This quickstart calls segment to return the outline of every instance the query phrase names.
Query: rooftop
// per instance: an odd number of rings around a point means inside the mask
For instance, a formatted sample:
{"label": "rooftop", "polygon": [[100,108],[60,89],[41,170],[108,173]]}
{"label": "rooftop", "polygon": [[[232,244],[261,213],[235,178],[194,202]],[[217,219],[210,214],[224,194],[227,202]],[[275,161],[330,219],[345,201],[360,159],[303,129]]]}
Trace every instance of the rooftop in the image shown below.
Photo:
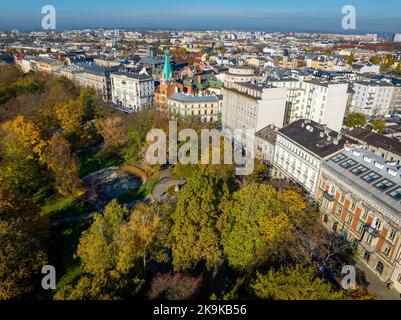
{"label": "rooftop", "polygon": [[282,135],[288,138],[311,152],[321,158],[324,158],[338,151],[343,149],[347,141],[341,134],[311,120],[301,119],[286,126],[278,131]]}
{"label": "rooftop", "polygon": [[391,138],[385,136],[360,127],[356,127],[345,132],[345,135],[363,142],[369,145],[391,151],[396,154],[401,155],[401,142],[396,141]]}
{"label": "rooftop", "polygon": [[368,197],[393,214],[399,219],[401,218],[401,167],[391,163],[387,162],[382,158],[373,153],[366,150],[359,146],[354,145],[352,146],[346,146],[346,148],[325,161],[322,168],[330,171],[340,178],[349,185],[358,190],[368,195]]}
{"label": "rooftop", "polygon": [[110,74],[113,75],[126,77],[128,78],[140,80],[144,80],[153,79],[153,78],[147,75],[142,75],[137,73],[119,72],[114,72]]}
{"label": "rooftop", "polygon": [[168,98],[171,100],[175,100],[175,101],[192,103],[203,102],[215,102],[219,101],[219,98],[218,97],[214,95],[204,96],[193,96],[180,93],[175,93]]}
{"label": "rooftop", "polygon": [[277,132],[278,128],[273,125],[270,125],[266,127],[257,132],[256,133],[255,135],[260,138],[272,144],[275,144],[276,142],[277,136]]}

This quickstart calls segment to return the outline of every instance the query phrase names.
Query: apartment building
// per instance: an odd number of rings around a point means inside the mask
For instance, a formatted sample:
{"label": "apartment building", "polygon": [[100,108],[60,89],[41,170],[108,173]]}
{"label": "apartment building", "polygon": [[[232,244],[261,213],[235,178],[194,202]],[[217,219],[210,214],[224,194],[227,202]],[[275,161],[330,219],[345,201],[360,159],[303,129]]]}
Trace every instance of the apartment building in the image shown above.
{"label": "apartment building", "polygon": [[401,112],[401,80],[399,79],[393,79],[392,83],[394,84],[394,90],[390,106],[390,112],[393,113],[397,112]]}
{"label": "apartment building", "polygon": [[321,163],[327,158],[338,151],[343,149],[346,143],[346,139],[339,133],[333,131],[327,127],[310,120],[299,120],[277,131],[277,136],[273,162],[273,176],[276,178],[289,179],[303,187],[312,197],[314,195],[317,187]]}
{"label": "apartment building", "polygon": [[353,88],[354,93],[350,108],[350,111],[362,113],[368,116],[386,115],[386,114],[390,113],[391,107],[391,103],[393,98],[394,90],[394,85],[389,82],[385,81],[358,81],[354,83]]}
{"label": "apartment building", "polygon": [[384,282],[401,292],[401,177],[401,167],[390,163],[373,153],[355,145],[346,145],[344,149],[325,159],[321,166],[316,198],[321,208],[323,222],[329,230],[338,234],[345,240],[352,242],[357,246],[360,259]]}
{"label": "apartment building", "polygon": [[153,105],[154,87],[154,82],[153,78],[145,75],[121,72],[114,72],[110,74],[111,82],[112,102],[130,112],[134,111],[138,111],[144,108],[149,108]]}
{"label": "apartment building", "polygon": [[287,97],[288,109],[286,122],[289,124],[300,119],[308,119],[327,126],[331,129],[337,131],[341,130],[345,114],[348,97],[348,83],[332,83],[327,81],[317,80],[309,80],[301,81],[291,78],[283,78],[281,79],[267,79],[268,83],[277,87],[283,87],[288,89]]}
{"label": "apartment building", "polygon": [[[273,125],[279,128],[283,127],[284,121],[286,114],[286,104],[287,88],[278,88],[264,84],[236,83],[229,88],[223,87],[223,94],[222,121],[223,130],[233,132],[237,129],[247,130],[251,130],[255,133],[269,125]],[[233,137],[235,144],[245,146],[244,137]],[[253,152],[254,147],[253,144],[251,147]]]}
{"label": "apartment building", "polygon": [[400,166],[401,163],[401,142],[395,140],[389,137],[374,132],[370,130],[358,127],[355,127],[344,132],[345,136],[356,141],[366,149],[385,159],[386,161],[393,162]]}
{"label": "apartment building", "polygon": [[273,125],[270,125],[255,133],[255,155],[260,159],[265,162],[272,164],[273,163],[274,151],[276,143],[277,135],[278,128]]}
{"label": "apartment building", "polygon": [[218,96],[214,95],[197,96],[180,93],[173,93],[168,99],[168,104],[169,112],[172,114],[184,116],[192,116],[199,117],[202,122],[214,122],[218,121],[221,111],[221,100]]}
{"label": "apartment building", "polygon": [[84,64],[80,64],[72,73],[72,80],[77,86],[82,87],[89,87],[93,88],[104,101],[109,101],[111,96],[110,73],[113,69],[102,67],[96,65]]}

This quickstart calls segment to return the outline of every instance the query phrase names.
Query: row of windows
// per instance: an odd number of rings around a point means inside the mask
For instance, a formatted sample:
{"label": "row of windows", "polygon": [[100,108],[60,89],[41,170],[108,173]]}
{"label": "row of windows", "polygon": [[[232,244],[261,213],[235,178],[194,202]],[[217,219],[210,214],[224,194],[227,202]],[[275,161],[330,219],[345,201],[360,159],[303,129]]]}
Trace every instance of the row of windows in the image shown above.
{"label": "row of windows", "polygon": [[[358,165],[358,162],[354,160],[349,158],[343,154],[340,153],[330,159],[341,167],[345,169],[350,169],[351,173],[359,177],[367,183],[371,184],[376,183],[372,186],[383,192],[387,192],[389,196],[398,201],[401,200],[401,186],[397,186],[394,182],[386,178],[379,180],[384,177],[376,172],[371,170],[365,166],[361,164]],[[390,190],[395,187],[396,189]]]}

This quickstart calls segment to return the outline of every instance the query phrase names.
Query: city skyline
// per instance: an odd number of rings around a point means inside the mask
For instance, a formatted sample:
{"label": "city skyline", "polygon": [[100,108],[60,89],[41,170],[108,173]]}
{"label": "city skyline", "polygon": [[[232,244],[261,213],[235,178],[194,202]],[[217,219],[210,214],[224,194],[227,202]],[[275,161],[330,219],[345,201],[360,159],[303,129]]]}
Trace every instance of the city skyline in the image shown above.
{"label": "city skyline", "polygon": [[[341,1],[334,1],[323,4],[316,0],[305,1],[302,5],[294,0],[286,0],[274,3],[258,0],[247,1],[246,5],[241,1],[236,0],[215,2],[207,0],[188,3],[178,0],[168,2],[157,0],[150,3],[126,1],[111,2],[101,1],[88,1],[81,3],[75,0],[67,2],[56,0],[51,3],[45,3],[35,0],[25,4],[23,8],[12,3],[6,3],[1,0],[2,11],[0,15],[0,29],[6,30],[14,28],[25,30],[40,30],[42,15],[41,10],[43,5],[48,4],[53,5],[57,11],[57,31],[74,28],[149,28],[202,30],[209,29],[231,29],[292,32],[330,32],[363,33],[371,32],[380,33],[392,33],[401,30],[401,19],[393,12],[400,12],[401,4],[396,1],[388,1],[379,7],[374,1],[355,1],[348,3]],[[353,5],[356,9],[357,21],[356,30],[342,30],[341,25],[342,15],[341,8],[345,5]]]}

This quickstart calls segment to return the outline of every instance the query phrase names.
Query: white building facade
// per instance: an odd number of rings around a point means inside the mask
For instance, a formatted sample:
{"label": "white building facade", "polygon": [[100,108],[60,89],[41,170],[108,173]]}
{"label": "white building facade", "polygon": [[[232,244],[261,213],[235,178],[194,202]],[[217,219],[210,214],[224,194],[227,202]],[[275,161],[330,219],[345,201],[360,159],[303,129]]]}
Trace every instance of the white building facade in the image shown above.
{"label": "white building facade", "polygon": [[199,117],[202,122],[214,122],[218,121],[221,111],[219,98],[215,95],[197,96],[188,95],[180,93],[175,93],[168,98],[168,103],[169,113],[182,116],[190,116]]}
{"label": "white building facade", "polygon": [[[286,110],[286,101],[287,89],[263,85],[257,85],[246,83],[236,83],[230,88],[223,88],[222,126],[223,130],[227,130],[233,132],[238,129],[253,131],[254,134],[269,125],[273,125],[279,128],[283,128]],[[234,137],[234,143],[244,146],[244,137]],[[253,151],[253,144],[251,148]]]}
{"label": "white building facade", "polygon": [[292,79],[286,80],[268,80],[269,83],[277,87],[283,87],[288,88],[287,102],[289,103],[287,119],[287,123],[291,123],[300,119],[308,119],[327,126],[331,129],[337,131],[341,130],[344,119],[348,97],[348,84],[344,83],[332,83],[325,81],[312,80],[300,81]]}
{"label": "white building facade", "polygon": [[309,120],[298,120],[277,132],[277,137],[273,162],[273,177],[281,179],[288,179],[302,186],[310,195],[314,195],[318,181],[320,166],[323,159],[343,148],[345,141],[340,134]]}
{"label": "white building facade", "polygon": [[353,88],[354,93],[350,108],[352,112],[357,112],[365,114],[367,116],[371,116],[384,115],[390,112],[392,100],[394,92],[394,85],[389,82],[383,81],[360,81],[354,83]]}
{"label": "white building facade", "polygon": [[155,87],[153,78],[145,75],[117,72],[110,75],[111,81],[112,102],[117,105],[130,111],[138,111],[142,109],[151,107],[153,103],[154,91]]}

